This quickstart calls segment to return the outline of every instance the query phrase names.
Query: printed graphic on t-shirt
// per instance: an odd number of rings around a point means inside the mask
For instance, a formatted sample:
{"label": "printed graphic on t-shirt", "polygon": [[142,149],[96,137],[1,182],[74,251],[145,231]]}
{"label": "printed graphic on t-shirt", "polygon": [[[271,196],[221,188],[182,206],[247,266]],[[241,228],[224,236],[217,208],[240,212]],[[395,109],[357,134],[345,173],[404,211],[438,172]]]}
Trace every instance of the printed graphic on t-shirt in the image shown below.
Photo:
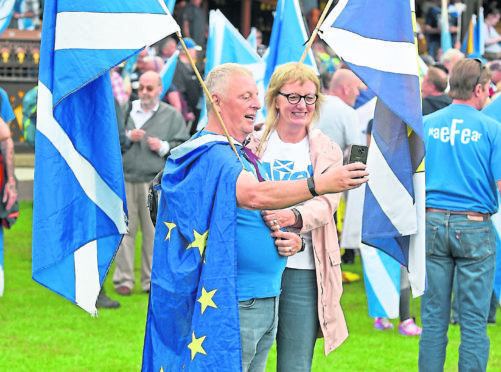
{"label": "printed graphic on t-shirt", "polygon": [[463,144],[467,144],[471,142],[478,142],[481,138],[482,134],[475,130],[470,129],[465,127],[460,129],[456,125],[461,124],[465,121],[464,120],[458,119],[453,119],[449,128],[445,126],[438,128],[429,128],[428,135],[434,139],[439,140],[444,143],[450,143],[451,147],[455,145],[456,141],[459,141]]}
{"label": "printed graphic on t-shirt", "polygon": [[288,160],[274,160],[272,166],[270,162],[262,162],[263,167],[270,178],[275,181],[297,180],[307,178],[313,175],[313,172],[311,164],[307,166],[307,170],[302,170],[294,171],[295,162]]}

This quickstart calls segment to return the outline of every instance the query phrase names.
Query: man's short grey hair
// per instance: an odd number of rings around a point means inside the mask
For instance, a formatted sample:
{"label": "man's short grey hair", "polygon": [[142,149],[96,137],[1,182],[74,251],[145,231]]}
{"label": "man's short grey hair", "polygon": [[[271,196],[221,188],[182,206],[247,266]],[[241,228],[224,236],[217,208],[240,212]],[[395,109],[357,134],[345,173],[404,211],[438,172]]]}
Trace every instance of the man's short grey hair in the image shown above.
{"label": "man's short grey hair", "polygon": [[[253,77],[252,72],[243,66],[235,63],[226,63],[217,66],[210,71],[206,79],[205,83],[208,90],[211,95],[215,93],[225,97],[228,87],[230,79],[232,75],[237,73]],[[206,105],[208,114],[212,109],[210,102],[206,96]]]}
{"label": "man's short grey hair", "polygon": [[457,49],[453,48],[452,48],[448,50],[441,56],[440,61],[440,63],[444,64],[444,62],[449,62],[453,60],[455,56],[458,59],[464,58],[465,57],[463,53]]}

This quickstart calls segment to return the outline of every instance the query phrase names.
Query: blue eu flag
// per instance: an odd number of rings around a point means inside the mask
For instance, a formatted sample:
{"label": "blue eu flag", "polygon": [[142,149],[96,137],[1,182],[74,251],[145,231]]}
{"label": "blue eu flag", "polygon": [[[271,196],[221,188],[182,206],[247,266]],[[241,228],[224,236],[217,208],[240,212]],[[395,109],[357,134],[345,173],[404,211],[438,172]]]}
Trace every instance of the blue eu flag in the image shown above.
{"label": "blue eu flag", "polygon": [[162,181],[160,203],[155,236],[151,289],[143,354],[143,371],[241,371],[241,354],[237,291],[236,216],[236,180],[243,167],[231,149],[227,140],[222,136],[208,134],[202,136],[196,135],[189,141],[175,149],[167,161]]}

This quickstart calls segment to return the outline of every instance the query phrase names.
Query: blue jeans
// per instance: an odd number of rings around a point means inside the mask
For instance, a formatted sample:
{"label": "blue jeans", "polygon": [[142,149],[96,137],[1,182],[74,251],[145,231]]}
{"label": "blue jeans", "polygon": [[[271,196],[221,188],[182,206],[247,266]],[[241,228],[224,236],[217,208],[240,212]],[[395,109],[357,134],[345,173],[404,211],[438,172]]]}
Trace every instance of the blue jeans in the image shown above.
{"label": "blue jeans", "polygon": [[487,320],[494,278],[496,247],[496,236],[490,219],[484,217],[482,222],[471,220],[465,215],[452,215],[448,213],[426,212],[426,268],[428,288],[421,300],[421,314],[423,329],[419,344],[419,370],[425,372],[443,371],[448,340],[447,335],[451,306],[451,292],[455,269],[458,290],[455,294],[457,303],[461,336],[458,367],[458,371],[485,371],[489,354],[490,341],[486,334]]}
{"label": "blue jeans", "polygon": [[278,297],[272,297],[268,298],[255,298],[239,302],[240,331],[242,352],[242,368],[243,372],[264,372],[265,370],[268,354],[274,342],[276,335],[278,319]]}
{"label": "blue jeans", "polygon": [[277,336],[277,372],[294,372],[292,371],[305,372],[311,370],[313,354],[317,335],[319,327],[317,304],[318,303],[316,274],[315,270],[303,270],[286,268],[282,276],[282,292],[280,296],[279,316]]}

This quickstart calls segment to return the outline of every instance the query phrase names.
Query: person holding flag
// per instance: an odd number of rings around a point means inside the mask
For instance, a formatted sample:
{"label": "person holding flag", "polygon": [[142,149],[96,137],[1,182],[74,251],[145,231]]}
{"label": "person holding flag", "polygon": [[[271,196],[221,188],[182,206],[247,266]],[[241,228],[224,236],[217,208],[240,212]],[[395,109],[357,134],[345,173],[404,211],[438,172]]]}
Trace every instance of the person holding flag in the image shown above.
{"label": "person holding flag", "polygon": [[[161,193],[155,238],[151,289],[143,355],[143,371],[178,370],[185,368],[190,370],[245,371],[264,371],[268,353],[275,339],[281,276],[286,263],[285,258],[296,254],[302,247],[302,240],[294,233],[281,231],[279,221],[272,221],[273,232],[266,226],[261,218],[260,210],[289,207],[318,195],[337,192],[357,187],[369,180],[364,164],[356,163],[342,167],[333,163],[322,173],[316,173],[308,178],[291,181],[265,181],[266,174],[254,154],[240,145],[254,129],[254,120],[260,105],[257,95],[258,89],[251,72],[238,64],[223,64],[214,68],[207,76],[207,89],[212,106],[208,107],[208,125],[190,140],[173,150],[166,164],[161,185]],[[227,124],[227,132],[218,120]],[[226,132],[231,141],[221,135]]]}

